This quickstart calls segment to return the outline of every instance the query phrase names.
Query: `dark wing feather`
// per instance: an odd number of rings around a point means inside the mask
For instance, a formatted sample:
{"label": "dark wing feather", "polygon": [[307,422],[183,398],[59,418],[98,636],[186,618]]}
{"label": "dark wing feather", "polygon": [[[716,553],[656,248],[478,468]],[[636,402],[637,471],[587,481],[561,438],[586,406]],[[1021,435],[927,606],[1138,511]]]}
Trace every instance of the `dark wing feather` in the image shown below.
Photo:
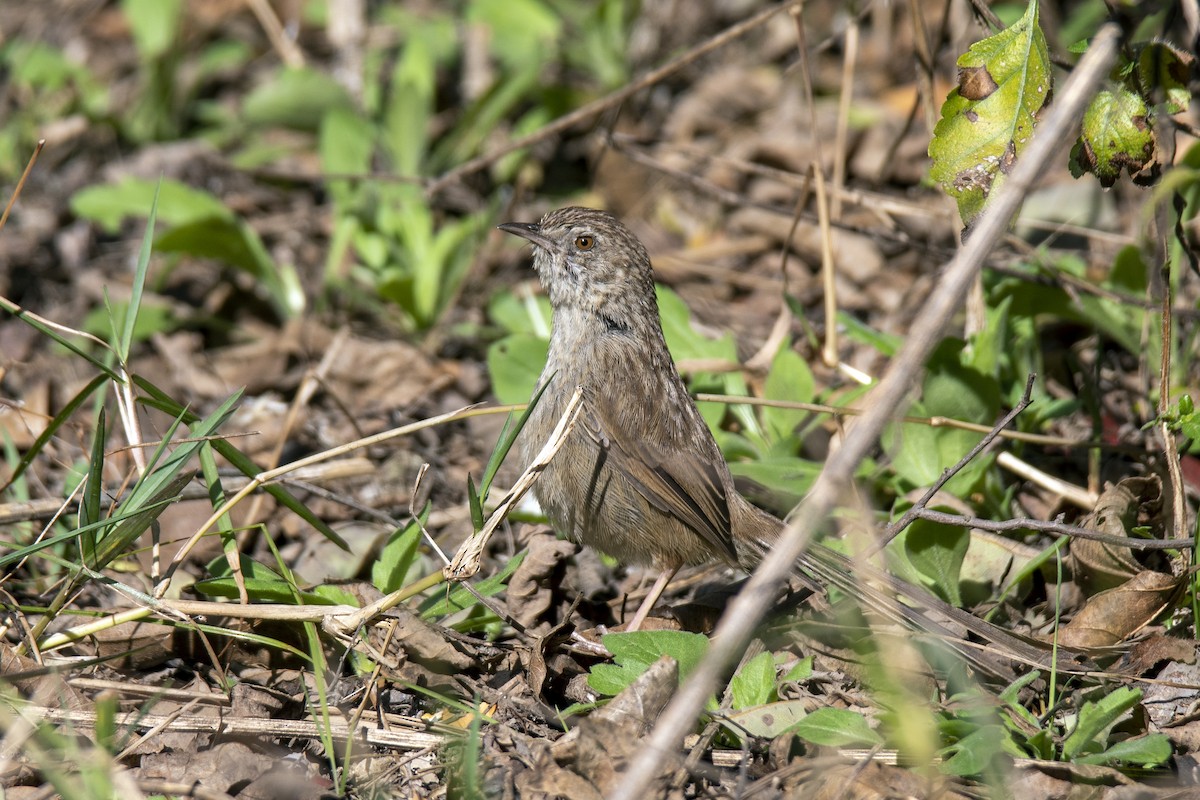
{"label": "dark wing feather", "polygon": [[616,435],[616,427],[603,411],[592,406],[584,424],[588,432],[607,452],[607,465],[623,474],[653,507],[677,519],[734,563],[738,563],[738,556],[733,543],[731,519],[722,471],[716,465],[690,454],[668,452],[651,444],[646,436]]}

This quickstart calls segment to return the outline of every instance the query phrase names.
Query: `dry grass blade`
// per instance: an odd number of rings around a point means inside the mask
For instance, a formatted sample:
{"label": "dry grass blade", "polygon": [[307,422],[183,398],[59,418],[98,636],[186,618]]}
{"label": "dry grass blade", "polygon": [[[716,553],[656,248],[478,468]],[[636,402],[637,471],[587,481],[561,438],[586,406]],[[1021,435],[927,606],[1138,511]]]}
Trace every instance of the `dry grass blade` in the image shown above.
{"label": "dry grass blade", "polygon": [[[144,730],[164,726],[165,730],[180,732],[196,732],[226,735],[264,735],[286,738],[293,737],[319,739],[323,734],[318,725],[306,720],[289,720],[262,718],[216,718],[208,716],[182,715],[172,719],[167,715],[149,715],[137,713],[116,714],[114,721],[117,726]],[[446,742],[446,736],[427,732],[425,723],[416,720],[408,721],[408,730],[399,727],[396,720],[390,720],[389,728],[361,722],[352,729],[341,716],[329,720],[330,732],[336,741],[343,742],[353,739],[372,746],[411,750],[440,746]],[[32,720],[80,726],[95,725],[96,713],[48,707],[27,706],[21,709],[23,716]]]}

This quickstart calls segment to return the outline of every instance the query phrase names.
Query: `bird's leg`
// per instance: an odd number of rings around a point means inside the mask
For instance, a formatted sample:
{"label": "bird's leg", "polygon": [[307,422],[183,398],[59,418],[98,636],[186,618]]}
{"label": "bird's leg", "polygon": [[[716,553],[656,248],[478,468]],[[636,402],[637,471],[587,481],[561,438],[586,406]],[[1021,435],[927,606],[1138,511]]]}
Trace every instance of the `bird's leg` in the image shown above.
{"label": "bird's leg", "polygon": [[662,571],[650,589],[648,594],[638,609],[630,622],[626,627],[626,632],[638,631],[670,581],[678,571],[679,567],[673,567]]}

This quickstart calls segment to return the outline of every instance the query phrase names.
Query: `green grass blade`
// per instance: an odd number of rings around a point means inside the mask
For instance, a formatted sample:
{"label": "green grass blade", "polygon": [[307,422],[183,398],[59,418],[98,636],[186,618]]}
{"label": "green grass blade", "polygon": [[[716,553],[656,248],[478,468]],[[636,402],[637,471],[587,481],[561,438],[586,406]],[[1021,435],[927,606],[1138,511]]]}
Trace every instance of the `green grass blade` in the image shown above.
{"label": "green grass blade", "polygon": [[[82,528],[101,521],[101,504],[103,484],[104,454],[104,447],[106,439],[106,421],[104,409],[100,408],[93,443],[86,484],[81,500],[79,515],[79,523]],[[81,530],[79,543],[81,563],[95,565],[97,535],[95,531],[90,529],[85,531]]]}
{"label": "green grass blade", "polygon": [[68,350],[84,359],[111,379],[117,381],[122,380],[117,372],[94,355],[85,351],[61,333],[18,305],[0,296],[0,308],[10,313]]}
{"label": "green grass blade", "polygon": [[161,180],[156,186],[134,275],[129,303],[126,309],[123,330],[114,344],[118,357],[123,365],[127,363],[132,342],[138,313],[142,299],[153,242]]}
{"label": "green grass blade", "polygon": [[[349,550],[347,543],[323,521],[283,487],[278,485],[263,486],[263,489],[285,507],[300,517],[342,548]],[[168,413],[177,415],[182,414],[184,422],[190,424],[197,416],[141,376],[134,375],[133,379],[136,385],[149,396],[138,397],[140,402]],[[253,477],[262,471],[253,461],[235,446],[224,440],[215,440],[210,443],[218,454],[247,477]]]}
{"label": "green grass blade", "polygon": [[109,375],[98,375],[91,380],[75,395],[62,408],[51,420],[44,431],[37,437],[33,444],[19,461],[14,469],[11,477],[0,487],[0,491],[4,491],[16,481],[17,481],[50,440],[58,431],[95,391],[109,380]]}

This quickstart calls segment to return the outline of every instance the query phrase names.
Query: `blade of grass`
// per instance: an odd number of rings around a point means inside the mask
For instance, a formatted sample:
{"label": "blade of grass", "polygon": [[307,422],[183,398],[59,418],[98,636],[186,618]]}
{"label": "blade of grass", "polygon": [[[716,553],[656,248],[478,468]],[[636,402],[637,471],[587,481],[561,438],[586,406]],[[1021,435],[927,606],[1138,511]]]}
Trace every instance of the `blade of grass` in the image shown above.
{"label": "blade of grass", "polygon": [[21,476],[50,440],[94,392],[109,380],[109,375],[97,375],[69,400],[53,418],[18,462],[7,482],[0,486],[0,492],[6,490]]}
{"label": "blade of grass", "polygon": [[132,282],[130,299],[126,309],[123,329],[112,344],[123,369],[127,363],[143,293],[153,242],[159,196],[162,184],[161,176],[156,186]]}
{"label": "blade of grass", "polygon": [[[512,414],[507,419],[487,464],[480,483],[479,492],[482,501],[486,501],[490,486],[500,466],[506,458],[521,431],[524,427],[531,413],[554,378],[553,374],[550,379],[544,382],[535,393],[517,421],[515,427],[511,426]],[[481,522],[476,529],[483,527]]]}
{"label": "blade of grass", "polygon": [[[329,540],[348,550],[350,546],[323,521],[283,487],[276,484],[261,487],[269,494],[285,507],[315,528]],[[183,420],[189,424],[198,417],[144,378],[135,374],[134,381],[149,397],[140,397],[139,401],[146,405],[174,415],[183,414]],[[213,440],[212,445],[218,454],[247,477],[252,478],[261,472],[258,466],[235,446],[224,440]]]}
{"label": "blade of grass", "polygon": [[[101,407],[98,417],[85,487],[81,500],[78,517],[81,528],[101,522],[101,498],[103,486],[104,454],[104,446],[106,438],[106,419],[104,409]],[[96,546],[97,538],[94,530],[81,530],[79,540],[80,559],[83,564],[96,564]]]}

